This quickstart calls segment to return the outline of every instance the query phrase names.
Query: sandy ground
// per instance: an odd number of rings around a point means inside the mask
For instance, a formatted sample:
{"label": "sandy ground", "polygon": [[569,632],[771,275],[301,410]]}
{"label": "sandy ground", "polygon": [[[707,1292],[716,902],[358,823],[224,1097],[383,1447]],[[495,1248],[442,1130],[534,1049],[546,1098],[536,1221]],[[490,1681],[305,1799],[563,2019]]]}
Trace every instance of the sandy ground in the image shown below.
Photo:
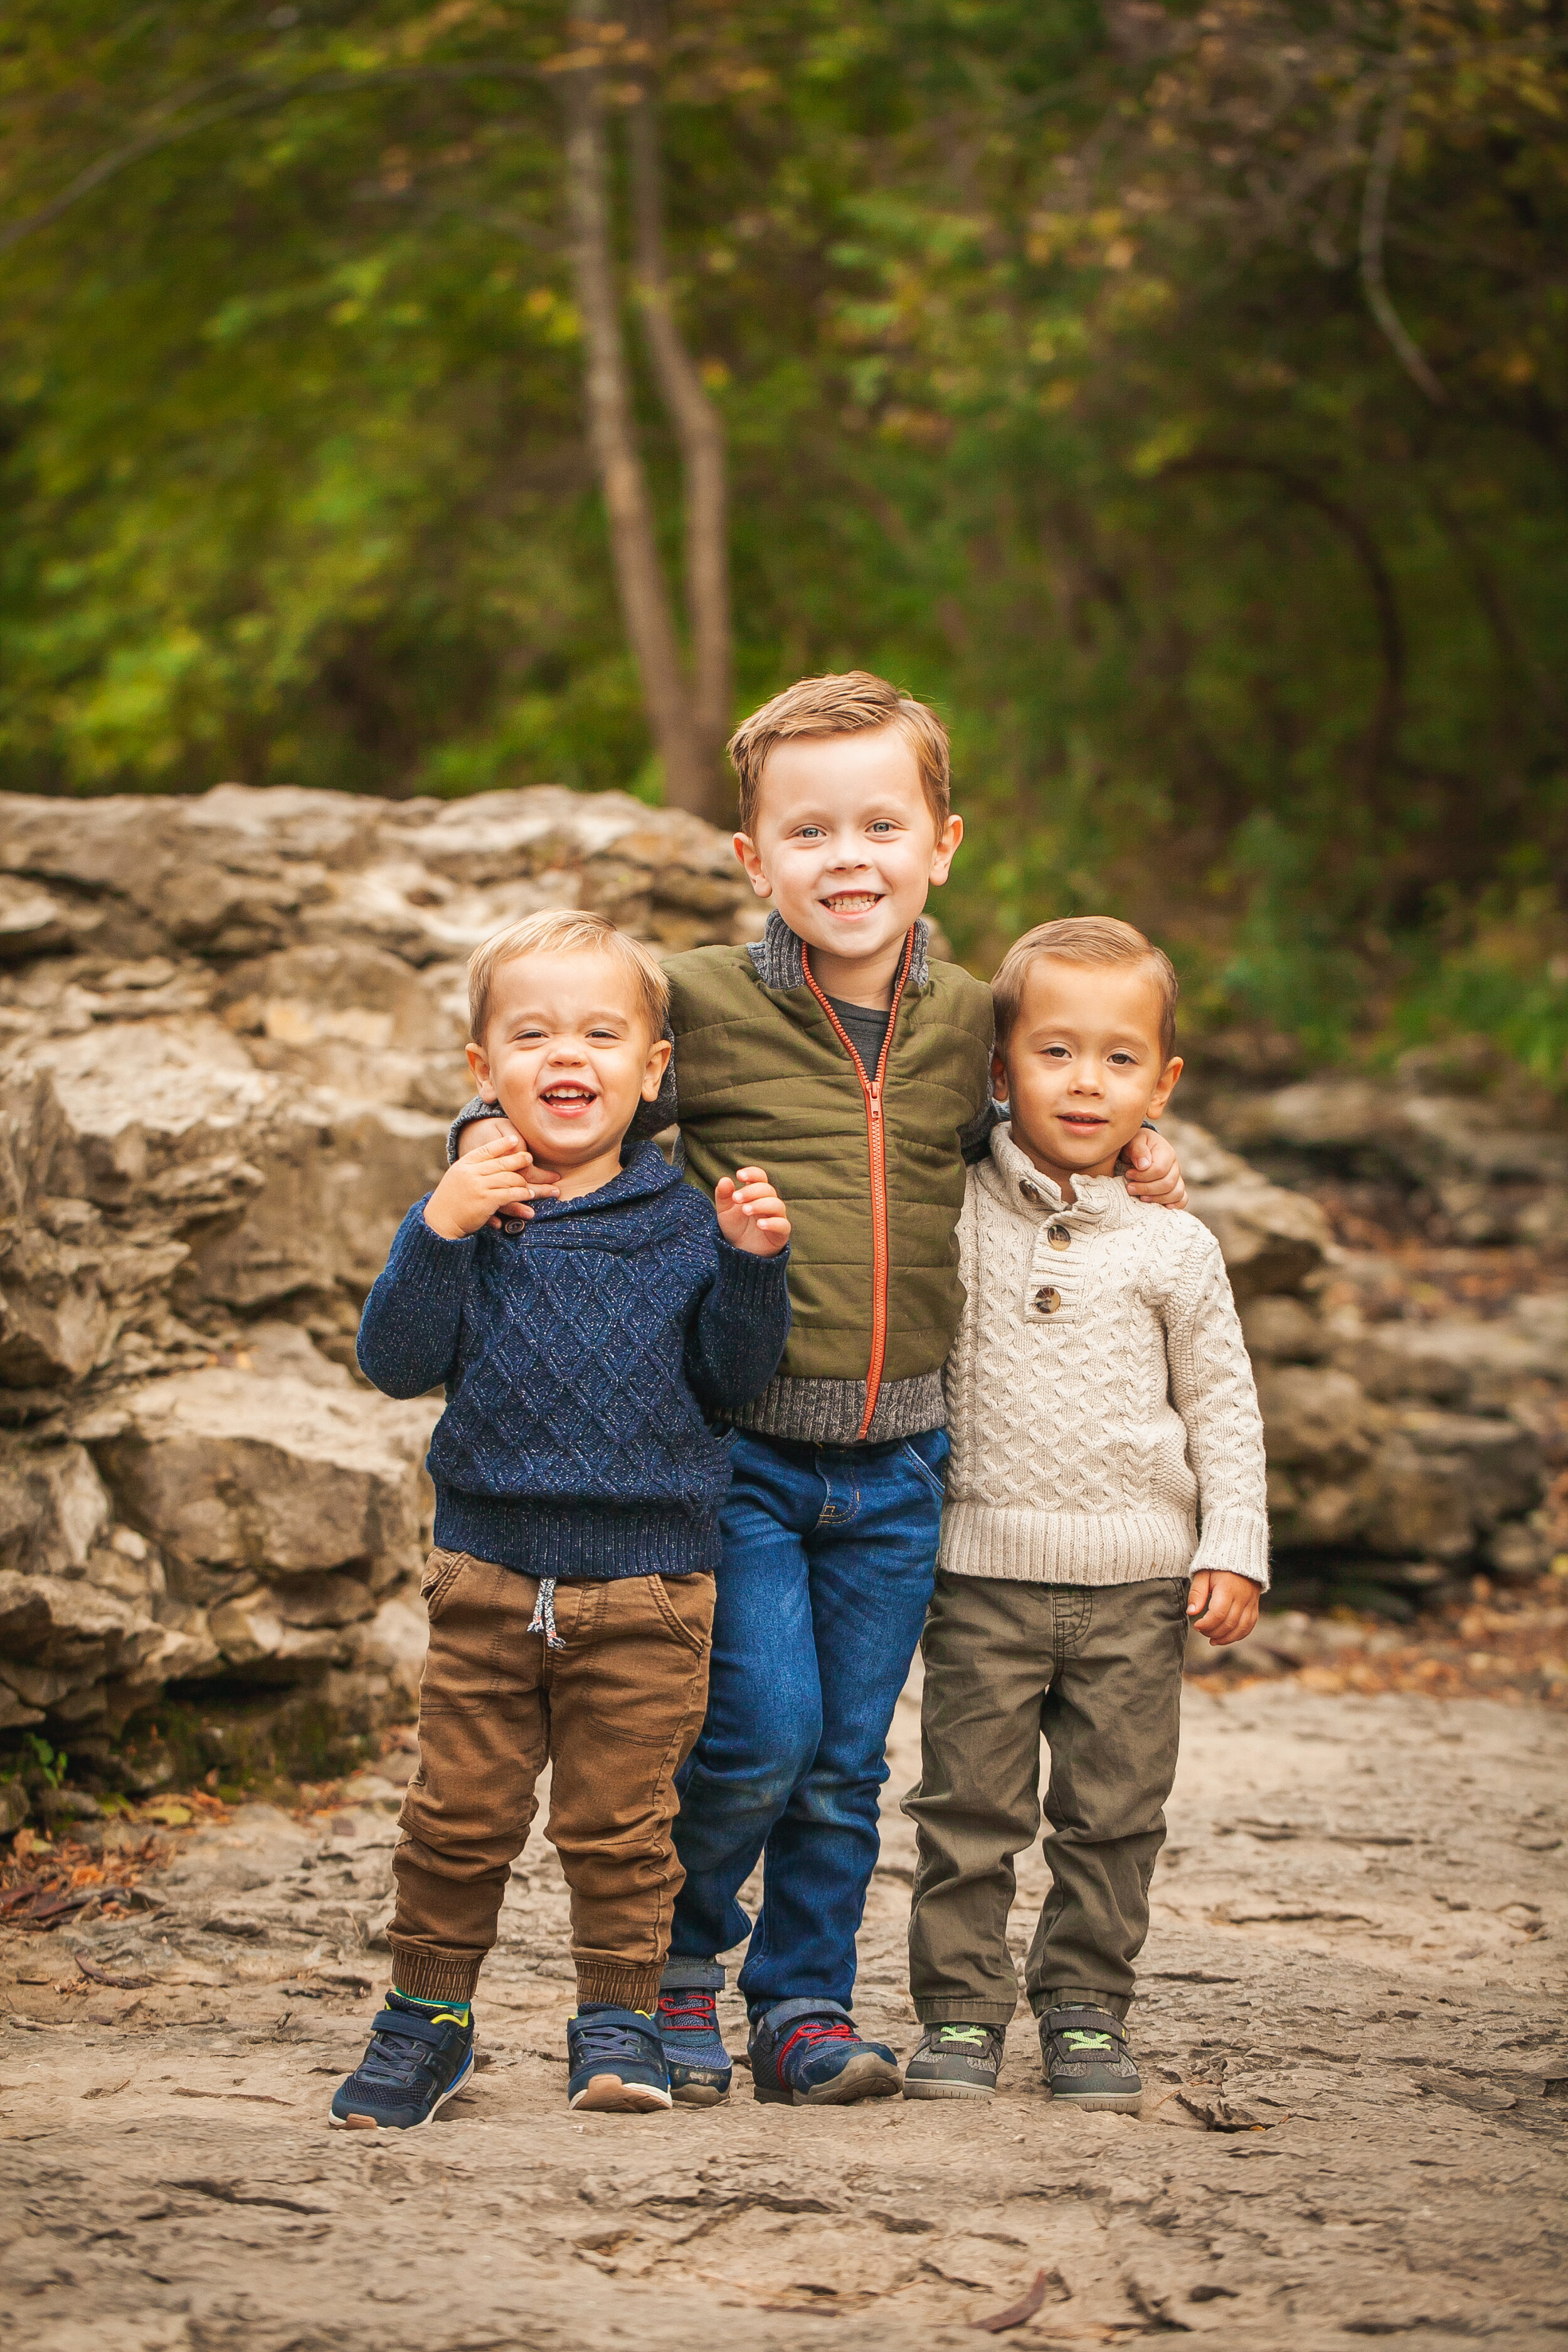
{"label": "sandy ground", "polygon": [[[1186,1742],[1134,2029],[1149,2086],[1141,2117],[1065,2114],[1042,2091],[1032,2021],[1015,2022],[1001,2094],[991,2105],[888,2103],[846,2111],[757,2107],[743,2073],[727,2106],[655,2118],[572,2118],[564,2107],[564,1896],[552,1849],[540,1842],[518,1869],[479,2014],[483,2071],[427,2132],[372,2141],[326,2129],[330,2089],[357,2056],[385,1973],[382,1927],[395,1792],[372,1780],[348,1810],[302,1822],[259,1805],[184,1836],[142,1913],[0,1942],[0,2266],[15,2342],[84,2352],[529,2347],[957,2347],[1045,2273],[1045,2301],[1007,2339],[1024,2346],[1117,2344],[1177,2330],[1269,2351],[1409,2336],[1426,2352],[1483,2337],[1511,2347],[1560,2345],[1568,2327],[1568,2041],[1561,2019],[1568,1927],[1568,1731],[1560,1714],[1482,1701],[1327,1694],[1293,1681],[1187,1695]],[[906,2053],[916,2037],[902,1965],[913,1834],[895,1806],[912,1772],[917,1706],[908,1694],[896,1727],[885,1849],[861,1940],[860,2020]],[[1044,1882],[1038,1855],[1025,1858],[1015,1925],[1020,1952]],[[743,2019],[729,2000],[729,2042],[743,2049]]]}

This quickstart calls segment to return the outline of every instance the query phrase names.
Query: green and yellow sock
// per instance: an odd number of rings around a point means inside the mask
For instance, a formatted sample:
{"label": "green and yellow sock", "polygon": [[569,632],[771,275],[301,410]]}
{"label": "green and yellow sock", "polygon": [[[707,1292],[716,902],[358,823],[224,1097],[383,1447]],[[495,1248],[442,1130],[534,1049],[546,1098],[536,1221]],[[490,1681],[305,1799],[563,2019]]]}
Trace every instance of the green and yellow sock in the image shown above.
{"label": "green and yellow sock", "polygon": [[472,2001],[434,2001],[408,1994],[395,1985],[392,1990],[397,2000],[426,2013],[435,2022],[452,2021],[466,2029],[472,2024]]}

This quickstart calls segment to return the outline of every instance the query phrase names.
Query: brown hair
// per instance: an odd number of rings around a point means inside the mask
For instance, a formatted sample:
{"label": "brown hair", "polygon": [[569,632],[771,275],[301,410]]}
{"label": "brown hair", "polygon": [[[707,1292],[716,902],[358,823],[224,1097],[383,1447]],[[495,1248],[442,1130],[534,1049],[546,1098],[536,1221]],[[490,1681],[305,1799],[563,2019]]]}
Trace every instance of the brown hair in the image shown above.
{"label": "brown hair", "polygon": [[1163,1065],[1172,1060],[1175,1041],[1175,1014],[1180,984],[1167,955],[1131,925],[1105,916],[1064,919],[1037,926],[1016,941],[1004,957],[992,982],[997,1047],[1005,1046],[1018,1016],[1027,973],[1036,961],[1046,957],[1081,966],[1148,965],[1162,996],[1160,1042]]}
{"label": "brown hair", "polygon": [[572,909],[552,909],[535,913],[494,933],[473,951],[468,966],[469,1032],[472,1042],[482,1045],[491,1013],[495,977],[501,965],[539,953],[607,952],[625,967],[654,1040],[663,1036],[668,1019],[669,989],[664,971],[649,950],[600,914]]}
{"label": "brown hair", "polygon": [[894,724],[914,754],[923,793],[939,835],[947,824],[952,806],[948,731],[934,711],[869,672],[857,671],[803,679],[775,696],[742,723],[726,747],[739,781],[741,830],[752,835],[763,769],[770,753],[779,742],[802,738],[839,736]]}

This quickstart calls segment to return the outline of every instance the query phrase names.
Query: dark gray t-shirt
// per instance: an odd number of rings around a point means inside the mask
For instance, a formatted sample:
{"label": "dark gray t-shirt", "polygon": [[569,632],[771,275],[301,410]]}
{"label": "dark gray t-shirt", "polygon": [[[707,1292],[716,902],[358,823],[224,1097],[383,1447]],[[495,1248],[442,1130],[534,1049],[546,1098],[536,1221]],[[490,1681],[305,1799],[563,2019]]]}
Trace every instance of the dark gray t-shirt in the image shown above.
{"label": "dark gray t-shirt", "polygon": [[826,1000],[853,1044],[867,1076],[874,1080],[879,1067],[890,1021],[890,1010],[872,1008],[829,997]]}

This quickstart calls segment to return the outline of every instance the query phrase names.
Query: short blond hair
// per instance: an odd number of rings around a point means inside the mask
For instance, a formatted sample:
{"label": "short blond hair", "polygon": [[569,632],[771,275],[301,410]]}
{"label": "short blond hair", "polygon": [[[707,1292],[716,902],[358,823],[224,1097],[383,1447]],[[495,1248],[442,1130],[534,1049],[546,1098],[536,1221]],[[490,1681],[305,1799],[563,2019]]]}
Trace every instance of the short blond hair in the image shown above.
{"label": "short blond hair", "polygon": [[669,987],[663,970],[649,950],[600,914],[572,909],[554,909],[539,912],[509,925],[482,942],[471,954],[468,968],[469,1033],[472,1041],[482,1045],[491,1013],[496,974],[503,965],[539,953],[605,952],[624,966],[654,1040],[663,1036],[668,1020]]}
{"label": "short blond hair", "polygon": [[1018,1017],[1028,971],[1036,961],[1045,957],[1080,966],[1148,966],[1162,997],[1160,1041],[1163,1064],[1170,1062],[1174,1050],[1179,982],[1167,955],[1131,924],[1108,917],[1066,918],[1037,926],[1019,939],[1008,950],[992,982],[997,1049],[1004,1047]]}
{"label": "short blond hair", "polygon": [[951,811],[950,747],[947,730],[935,712],[887,681],[863,669],[803,679],[776,695],[743,722],[726,747],[738,779],[741,830],[753,834],[763,769],[770,753],[780,742],[803,738],[841,736],[894,724],[910,745],[938,835],[946,827]]}

